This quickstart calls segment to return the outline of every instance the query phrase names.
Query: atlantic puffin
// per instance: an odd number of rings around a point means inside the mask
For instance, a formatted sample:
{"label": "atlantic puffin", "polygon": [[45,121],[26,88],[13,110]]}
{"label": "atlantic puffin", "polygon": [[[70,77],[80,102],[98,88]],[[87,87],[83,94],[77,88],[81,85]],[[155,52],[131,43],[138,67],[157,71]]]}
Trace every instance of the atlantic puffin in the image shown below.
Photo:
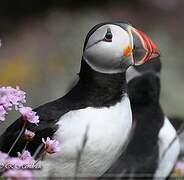
{"label": "atlantic puffin", "polygon": [[119,175],[120,179],[145,179],[157,179],[161,180],[166,179],[173,169],[180,151],[180,145],[178,137],[175,129],[172,125],[168,118],[165,116],[163,111],[159,102],[160,92],[160,81],[161,63],[160,56],[154,57],[151,61],[138,67],[130,67],[126,72],[126,78],[128,85],[128,93],[130,100],[133,116],[133,121],[135,124],[134,131],[127,147],[122,153],[118,159],[111,167],[103,176],[104,177],[110,175],[115,177],[115,180]]}
{"label": "atlantic puffin", "polygon": [[[35,172],[35,176],[48,177],[51,175],[54,177],[73,177],[71,176],[99,177],[109,168],[119,155],[120,151],[127,139],[132,127],[132,113],[129,100],[127,93],[126,74],[127,68],[133,65],[140,65],[159,55],[159,51],[156,46],[146,34],[138,30],[128,23],[114,22],[105,22],[97,25],[90,30],[85,40],[79,76],[79,80],[75,86],[63,97],[56,100],[40,106],[35,109],[40,118],[39,126],[33,125],[28,125],[27,129],[33,131],[37,134],[34,139],[26,148],[31,152],[32,156],[42,143],[42,138],[53,137],[60,142],[61,151],[51,156],[45,156],[42,165],[42,169]],[[0,151],[7,152],[17,136],[23,123],[21,117],[11,125],[0,138]],[[16,156],[18,151],[20,152],[25,145],[25,141],[22,137],[11,152],[10,156]],[[79,152],[83,148],[79,164],[77,161]],[[85,138],[85,147],[82,146]],[[78,165],[76,173],[76,164]]]}

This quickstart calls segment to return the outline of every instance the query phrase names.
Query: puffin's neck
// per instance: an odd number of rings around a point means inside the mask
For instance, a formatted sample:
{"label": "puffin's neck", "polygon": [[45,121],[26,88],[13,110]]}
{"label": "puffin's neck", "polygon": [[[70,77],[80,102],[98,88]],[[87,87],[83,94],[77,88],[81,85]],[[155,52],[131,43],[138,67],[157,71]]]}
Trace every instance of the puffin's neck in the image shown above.
{"label": "puffin's neck", "polygon": [[126,87],[125,72],[121,73],[113,74],[105,74],[94,71],[84,60],[82,60],[81,69],[79,75],[80,78],[78,83],[74,89],[73,88],[74,92],[76,91],[80,91],[81,98],[85,98],[86,102],[89,106],[98,107],[108,107],[120,102],[123,96],[126,92]]}

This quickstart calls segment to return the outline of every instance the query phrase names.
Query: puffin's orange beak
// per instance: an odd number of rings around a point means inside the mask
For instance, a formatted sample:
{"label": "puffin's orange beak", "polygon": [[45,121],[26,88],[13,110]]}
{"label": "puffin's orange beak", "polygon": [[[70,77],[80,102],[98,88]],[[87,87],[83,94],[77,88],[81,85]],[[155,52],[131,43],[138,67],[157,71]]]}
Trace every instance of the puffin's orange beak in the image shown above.
{"label": "puffin's orange beak", "polygon": [[148,52],[147,55],[147,57],[146,55],[144,61],[148,61],[148,60],[156,57],[160,55],[160,51],[156,45],[151,39],[148,35],[146,35],[143,31],[137,30],[140,35],[142,38],[145,44],[147,52]]}
{"label": "puffin's orange beak", "polygon": [[143,64],[143,63],[152,59],[156,57],[160,56],[160,51],[156,45],[151,39],[151,38],[142,31],[138,30],[134,28],[132,28],[133,43],[134,47],[133,50],[134,64],[137,65]]}

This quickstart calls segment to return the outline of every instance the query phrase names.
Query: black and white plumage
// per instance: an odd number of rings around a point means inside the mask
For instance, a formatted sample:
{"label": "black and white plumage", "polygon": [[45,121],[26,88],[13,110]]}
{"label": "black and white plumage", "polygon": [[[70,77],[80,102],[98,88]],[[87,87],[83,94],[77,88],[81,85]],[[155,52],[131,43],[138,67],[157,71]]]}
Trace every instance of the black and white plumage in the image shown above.
{"label": "black and white plumage", "polygon": [[[119,179],[135,179],[139,178],[141,179],[146,177],[146,179],[165,179],[171,172],[175,164],[180,151],[180,146],[179,141],[176,134],[176,131],[168,119],[164,114],[159,102],[160,90],[160,77],[161,65],[160,56],[147,63],[138,67],[130,67],[127,72],[128,90],[128,94],[130,99],[135,126],[133,134],[131,139],[126,149],[119,158],[114,164],[106,173],[104,177],[110,174],[116,176],[118,175],[122,178]],[[173,140],[173,143],[170,147],[170,144]]]}
{"label": "black and white plumage", "polygon": [[[41,138],[52,137],[56,138],[61,143],[61,152],[50,156],[46,156],[42,164],[42,170],[35,172],[35,176],[49,176],[49,174],[56,177],[71,176],[75,176],[76,165],[78,153],[81,148],[85,134],[87,133],[87,140],[79,165],[77,175],[82,176],[100,176],[109,168],[116,159],[127,138],[132,127],[132,114],[126,87],[126,70],[129,66],[141,64],[149,60],[153,56],[158,56],[159,52],[157,48],[149,45],[145,39],[147,36],[130,25],[125,23],[113,22],[115,23],[103,23],[96,26],[88,33],[84,46],[81,68],[79,75],[80,79],[74,88],[63,97],[34,109],[40,117],[40,122],[39,126],[32,125],[28,125],[28,129],[34,131],[36,135],[33,141],[28,145],[27,149],[33,154],[41,143]],[[0,138],[0,151],[7,152],[17,136],[23,123],[21,118],[12,124]],[[12,151],[10,155],[15,156],[17,152],[22,150],[26,142],[22,137]]]}

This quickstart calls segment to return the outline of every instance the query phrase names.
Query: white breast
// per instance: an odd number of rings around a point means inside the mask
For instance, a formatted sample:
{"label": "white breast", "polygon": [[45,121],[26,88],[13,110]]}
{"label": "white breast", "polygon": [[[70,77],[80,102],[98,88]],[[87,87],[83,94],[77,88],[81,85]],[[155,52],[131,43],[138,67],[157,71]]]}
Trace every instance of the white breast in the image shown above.
{"label": "white breast", "polygon": [[[169,174],[173,168],[175,164],[180,151],[180,147],[179,140],[176,136],[176,131],[172,125],[167,118],[168,117],[165,117],[164,122],[164,124],[159,133],[159,161],[158,168],[155,174],[154,179],[164,180]],[[166,153],[165,152],[165,151],[173,140],[175,138],[176,138],[175,140],[171,146]],[[163,153],[166,155],[163,156]]]}
{"label": "white breast", "polygon": [[75,171],[76,165],[76,161],[78,154],[79,149],[80,151],[86,129],[88,128],[87,134],[88,138],[82,155],[78,169],[78,175],[85,176],[98,176],[104,173],[112,164],[116,159],[131,129],[132,123],[132,116],[129,99],[126,95],[122,100],[122,101],[111,107],[107,108],[95,108],[89,107],[84,109],[72,111],[69,112],[60,118],[59,123],[58,121],[59,128],[55,135],[55,139],[59,140],[61,147],[61,152],[47,157],[43,164],[43,174],[46,175],[46,171],[51,170],[52,175],[61,177],[64,176],[73,176]]}

